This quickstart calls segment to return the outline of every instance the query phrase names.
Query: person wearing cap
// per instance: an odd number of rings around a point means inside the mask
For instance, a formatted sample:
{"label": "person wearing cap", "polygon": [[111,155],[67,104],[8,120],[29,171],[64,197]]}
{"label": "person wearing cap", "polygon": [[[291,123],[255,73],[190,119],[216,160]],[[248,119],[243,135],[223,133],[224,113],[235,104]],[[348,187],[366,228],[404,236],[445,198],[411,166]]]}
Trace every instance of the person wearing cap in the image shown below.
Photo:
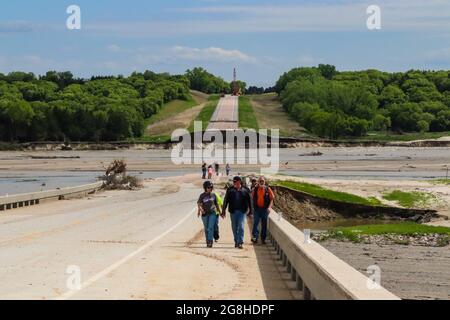
{"label": "person wearing cap", "polygon": [[260,233],[259,226],[261,221],[261,238],[262,244],[266,243],[268,217],[271,209],[273,205],[274,198],[274,194],[270,187],[266,185],[265,177],[261,176],[258,180],[258,184],[252,191],[252,197],[254,205],[254,212],[252,234],[252,243],[257,244]]}
{"label": "person wearing cap", "polygon": [[244,239],[244,231],[245,219],[246,215],[251,216],[253,213],[253,207],[251,194],[249,189],[242,186],[242,182],[241,177],[237,176],[233,178],[233,186],[228,189],[225,196],[224,201],[222,208],[222,217],[224,218],[226,214],[227,207],[230,213],[233,234],[234,236],[235,248],[243,249]]}
{"label": "person wearing cap", "polygon": [[198,216],[201,216],[204,226],[206,242],[208,248],[212,248],[214,240],[214,231],[215,227],[218,217],[218,212],[220,212],[220,208],[218,202],[217,196],[213,191],[214,187],[212,182],[208,181],[204,181],[203,187],[205,192],[201,194],[197,202],[198,206]]}

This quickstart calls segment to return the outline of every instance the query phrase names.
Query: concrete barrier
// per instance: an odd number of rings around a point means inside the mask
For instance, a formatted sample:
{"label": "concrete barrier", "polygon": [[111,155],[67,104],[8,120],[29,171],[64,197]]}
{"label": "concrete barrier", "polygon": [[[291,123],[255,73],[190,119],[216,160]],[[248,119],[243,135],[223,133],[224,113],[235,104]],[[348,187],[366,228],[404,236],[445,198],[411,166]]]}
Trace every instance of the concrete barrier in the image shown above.
{"label": "concrete barrier", "polygon": [[399,298],[382,287],[374,289],[370,289],[371,281],[367,277],[334,255],[316,242],[310,240],[310,243],[306,242],[304,233],[284,219],[279,220],[277,213],[273,213],[269,217],[268,229],[269,233],[269,238],[273,244],[276,251],[293,280],[297,282],[297,286],[299,290],[303,291],[303,295],[306,300],[399,300]]}
{"label": "concrete barrier", "polygon": [[0,211],[14,209],[29,206],[35,205],[39,204],[42,200],[55,199],[61,200],[67,197],[72,197],[78,195],[86,195],[101,188],[104,182],[98,182],[90,184],[81,186],[74,187],[60,188],[62,189],[44,191],[31,193],[0,197]]}

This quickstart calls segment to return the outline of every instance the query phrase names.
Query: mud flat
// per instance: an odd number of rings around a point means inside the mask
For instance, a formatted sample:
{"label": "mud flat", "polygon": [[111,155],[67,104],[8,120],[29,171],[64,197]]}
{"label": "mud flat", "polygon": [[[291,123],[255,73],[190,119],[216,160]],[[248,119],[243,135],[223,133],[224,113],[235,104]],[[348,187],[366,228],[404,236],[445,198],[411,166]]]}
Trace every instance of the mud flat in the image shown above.
{"label": "mud flat", "polygon": [[[396,188],[411,190],[415,188],[435,190],[444,197],[450,198],[449,186],[437,186],[423,181],[445,177],[445,166],[450,164],[450,148],[367,147],[345,147],[339,148],[309,147],[304,148],[280,149],[279,170],[282,174],[297,175],[314,183],[357,194],[364,193],[381,192],[385,189]],[[52,188],[92,182],[113,159],[126,159],[128,166],[128,170],[135,175],[152,178],[166,176],[176,176],[192,173],[201,174],[200,165],[194,164],[174,165],[171,158],[171,150],[139,149],[137,145],[135,149],[111,150],[63,151],[59,150],[49,151],[45,149],[32,151],[0,151],[0,180],[6,189],[4,193],[14,194],[13,190],[8,191],[8,186],[16,185],[15,189],[26,189],[26,191],[39,191],[43,183]],[[232,165],[232,174],[243,172],[259,172],[260,166],[254,165]],[[436,203],[436,207],[445,207],[446,203],[440,204]],[[70,181],[74,183],[62,184]]]}
{"label": "mud flat", "polygon": [[450,299],[450,252],[449,247],[436,247],[393,245],[388,245],[382,246],[375,244],[367,244],[347,242],[339,242],[332,239],[319,243],[334,254],[358,270],[362,273],[367,275],[367,268],[372,265],[378,265],[381,269],[381,285],[398,296],[403,299],[426,300],[430,300],[441,299],[446,300]]}

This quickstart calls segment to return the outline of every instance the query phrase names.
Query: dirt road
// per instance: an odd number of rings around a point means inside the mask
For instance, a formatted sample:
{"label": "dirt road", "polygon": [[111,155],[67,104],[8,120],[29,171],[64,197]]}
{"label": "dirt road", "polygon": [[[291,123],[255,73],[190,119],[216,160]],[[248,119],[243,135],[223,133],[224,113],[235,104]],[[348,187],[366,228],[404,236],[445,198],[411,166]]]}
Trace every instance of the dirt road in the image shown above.
{"label": "dirt road", "polygon": [[[0,299],[216,299],[262,299],[294,299],[296,294],[289,290],[289,282],[285,282],[283,271],[272,257],[274,253],[266,247],[255,247],[248,245],[242,252],[234,248],[228,219],[221,221],[221,241],[212,249],[205,249],[201,223],[193,210],[199,191],[199,187],[179,179],[179,185],[169,180],[157,180],[146,183],[145,188],[139,191],[114,191],[102,192],[88,198],[44,203],[38,206],[9,211],[0,215],[0,282]],[[80,279],[81,290],[75,286]]]}

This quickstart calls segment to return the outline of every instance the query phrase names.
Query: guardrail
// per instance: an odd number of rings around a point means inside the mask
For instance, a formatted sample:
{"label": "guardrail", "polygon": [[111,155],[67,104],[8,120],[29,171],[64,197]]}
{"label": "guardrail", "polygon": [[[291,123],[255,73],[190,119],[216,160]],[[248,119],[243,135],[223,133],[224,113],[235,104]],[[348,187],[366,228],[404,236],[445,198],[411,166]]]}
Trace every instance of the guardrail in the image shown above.
{"label": "guardrail", "polygon": [[398,300],[401,299],[384,288],[380,287],[374,289],[369,286],[371,280],[314,241],[305,241],[305,234],[284,219],[279,219],[276,213],[269,215],[269,221],[268,225],[269,237],[283,264],[291,274],[291,279],[297,282],[297,288],[302,291],[305,300]]}
{"label": "guardrail", "polygon": [[96,182],[96,183],[80,186],[74,187],[60,188],[62,189],[44,191],[31,193],[0,197],[0,211],[14,209],[29,206],[36,205],[40,203],[40,201],[55,198],[59,200],[63,199],[67,196],[72,196],[80,194],[87,194],[91,192],[95,191],[101,188],[104,182]]}

